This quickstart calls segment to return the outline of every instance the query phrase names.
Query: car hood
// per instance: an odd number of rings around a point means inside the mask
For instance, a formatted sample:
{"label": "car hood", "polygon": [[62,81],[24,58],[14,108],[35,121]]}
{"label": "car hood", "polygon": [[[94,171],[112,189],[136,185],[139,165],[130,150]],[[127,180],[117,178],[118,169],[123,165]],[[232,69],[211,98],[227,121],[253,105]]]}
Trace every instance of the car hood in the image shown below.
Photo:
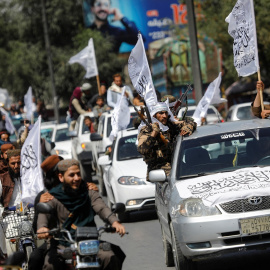
{"label": "car hood", "polygon": [[66,141],[58,142],[55,142],[55,149],[59,150],[58,149],[64,150],[69,152],[71,151],[71,147],[72,141],[70,140]]}
{"label": "car hood", "polygon": [[142,158],[122,161],[118,161],[117,164],[117,169],[120,175],[125,176],[133,176],[144,179],[146,178],[147,166],[143,160]]}
{"label": "car hood", "polygon": [[203,200],[204,204],[210,206],[240,199],[245,199],[254,196],[270,196],[270,166],[265,167],[249,167],[229,172],[218,173],[209,175],[182,180],[176,182],[176,187],[180,197],[183,199],[191,198],[200,198]]}

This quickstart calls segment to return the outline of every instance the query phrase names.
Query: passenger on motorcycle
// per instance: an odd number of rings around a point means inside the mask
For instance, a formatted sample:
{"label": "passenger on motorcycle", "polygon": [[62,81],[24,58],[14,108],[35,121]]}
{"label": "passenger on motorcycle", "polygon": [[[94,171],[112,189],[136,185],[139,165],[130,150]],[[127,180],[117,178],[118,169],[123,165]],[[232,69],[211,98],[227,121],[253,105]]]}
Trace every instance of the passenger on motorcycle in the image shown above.
{"label": "passenger on motorcycle", "polygon": [[[90,226],[96,226],[94,219],[95,214],[98,214],[100,218],[104,220],[111,214],[111,210],[106,205],[97,191],[88,190],[85,182],[81,178],[80,173],[79,162],[76,160],[63,160],[58,163],[58,168],[59,172],[58,176],[61,183],[50,190],[50,194],[54,196],[52,200],[48,202],[56,212],[57,218],[60,228],[64,228],[70,231],[73,237],[77,227]],[[63,269],[63,259],[56,251],[64,248],[64,243],[60,243],[54,239],[50,239],[48,252],[47,252],[43,269]],[[112,250],[106,251],[100,249],[98,256],[101,261],[102,269],[111,270],[121,269],[122,262],[117,257]],[[52,220],[56,217],[52,215],[40,214],[38,216],[38,237],[42,239],[49,239],[50,237],[48,231],[52,229],[51,224]],[[117,218],[114,214],[109,217],[109,222],[122,237],[125,233],[125,227],[119,223]]]}
{"label": "passenger on motorcycle", "polygon": [[[57,164],[64,159],[60,156],[56,155],[51,155],[44,160],[41,165],[41,168],[43,172],[43,176],[45,189],[39,193],[36,197],[34,204],[35,210],[35,214],[33,222],[33,227],[35,234],[37,229],[37,224],[38,214],[36,210],[36,205],[40,202],[47,202],[55,198],[48,192],[53,188],[61,183],[58,177],[58,173],[59,173]],[[29,270],[41,270],[43,266],[45,257],[47,250],[47,241],[32,252],[28,265]],[[98,191],[97,186],[93,183],[87,183],[89,191],[90,189]]]}

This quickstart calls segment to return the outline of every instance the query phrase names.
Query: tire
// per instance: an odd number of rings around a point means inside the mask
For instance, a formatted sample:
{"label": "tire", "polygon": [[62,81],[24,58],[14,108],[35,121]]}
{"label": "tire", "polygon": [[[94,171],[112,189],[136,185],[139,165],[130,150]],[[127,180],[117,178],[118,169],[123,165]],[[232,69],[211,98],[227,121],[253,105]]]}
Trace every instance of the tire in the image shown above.
{"label": "tire", "polygon": [[99,191],[102,196],[106,196],[107,194],[107,193],[103,177],[103,171],[101,167],[100,169],[100,175],[98,177],[99,187]]}
{"label": "tire", "polygon": [[80,170],[82,179],[87,182],[92,182],[92,166],[90,165],[82,165],[80,162]]}
{"label": "tire", "polygon": [[176,237],[172,223],[170,223],[171,234],[172,240],[172,246],[173,256],[175,267],[176,270],[195,270],[196,268],[196,266],[194,262],[190,260],[187,259],[183,254],[180,248],[178,241]]}
{"label": "tire", "polygon": [[165,259],[165,263],[167,267],[175,266],[174,265],[174,258],[172,249],[171,245],[167,240],[163,229],[161,225],[162,238],[163,246],[164,255]]}
{"label": "tire", "polygon": [[118,218],[121,223],[124,222],[128,222],[130,219],[130,213],[128,212],[123,212],[125,213],[120,213],[118,214]]}
{"label": "tire", "polygon": [[111,210],[113,205],[111,202],[108,196],[107,198],[107,205]]}
{"label": "tire", "polygon": [[28,270],[28,264],[30,257],[30,256],[33,251],[32,245],[29,245],[25,246],[25,248],[26,260],[23,268],[24,270]]}

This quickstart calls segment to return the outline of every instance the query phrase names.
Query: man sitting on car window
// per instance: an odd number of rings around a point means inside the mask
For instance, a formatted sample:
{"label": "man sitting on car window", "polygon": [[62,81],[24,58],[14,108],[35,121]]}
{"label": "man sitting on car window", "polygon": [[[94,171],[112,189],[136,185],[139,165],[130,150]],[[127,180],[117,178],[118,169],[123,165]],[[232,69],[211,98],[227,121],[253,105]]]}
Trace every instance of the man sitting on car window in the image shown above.
{"label": "man sitting on car window", "polygon": [[[149,176],[149,171],[157,169],[163,169],[168,177],[170,173],[171,169],[171,158],[173,150],[173,141],[179,134],[183,136],[186,135],[191,135],[196,128],[197,124],[195,122],[187,123],[183,121],[178,121],[176,120],[172,121],[169,117],[168,108],[165,103],[160,102],[152,109],[151,114],[152,118],[157,121],[151,124],[152,128],[146,126],[142,127],[138,136],[138,152],[142,154],[144,158],[144,160],[148,166],[147,175],[147,181]],[[162,134],[169,143],[167,143],[161,139],[160,134]],[[161,128],[163,124],[163,132]]]}

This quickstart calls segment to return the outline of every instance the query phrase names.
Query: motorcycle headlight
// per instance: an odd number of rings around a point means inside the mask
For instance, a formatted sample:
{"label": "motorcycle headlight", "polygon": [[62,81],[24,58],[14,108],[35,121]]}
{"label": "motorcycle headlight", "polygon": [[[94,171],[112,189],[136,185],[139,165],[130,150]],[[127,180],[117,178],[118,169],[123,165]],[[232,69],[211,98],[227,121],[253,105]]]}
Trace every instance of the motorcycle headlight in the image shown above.
{"label": "motorcycle headlight", "polygon": [[78,245],[78,251],[80,255],[90,255],[97,254],[99,250],[99,241],[97,240],[87,240],[83,241],[80,241]]}
{"label": "motorcycle headlight", "polygon": [[183,200],[180,204],[180,206],[179,211],[181,215],[188,217],[199,217],[206,216],[217,215],[221,214],[217,207],[213,206],[209,207],[204,205],[201,199],[193,198],[188,198],[190,199]]}
{"label": "motorcycle headlight", "polygon": [[28,221],[22,221],[19,228],[20,228],[21,235],[22,234],[31,234],[32,230],[32,224]]}
{"label": "motorcycle headlight", "polygon": [[130,176],[123,176],[118,179],[118,183],[122,185],[146,185],[146,183],[141,179],[136,177]]}

